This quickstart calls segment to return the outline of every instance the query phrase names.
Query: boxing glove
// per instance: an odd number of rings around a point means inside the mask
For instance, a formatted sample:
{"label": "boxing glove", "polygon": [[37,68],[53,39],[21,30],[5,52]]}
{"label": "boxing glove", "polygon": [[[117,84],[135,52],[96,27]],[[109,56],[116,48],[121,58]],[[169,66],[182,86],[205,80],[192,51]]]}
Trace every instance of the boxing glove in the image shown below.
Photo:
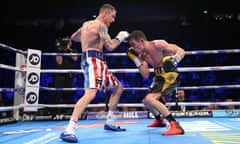
{"label": "boxing glove", "polygon": [[166,72],[175,71],[176,71],[176,67],[179,62],[180,62],[182,58],[179,54],[176,54],[172,56],[166,56],[162,59],[163,67]]}
{"label": "boxing glove", "polygon": [[131,48],[130,47],[127,51],[127,56],[134,62],[137,67],[140,67],[142,64],[139,58],[138,59],[138,54]]}
{"label": "boxing glove", "polygon": [[117,35],[115,39],[119,40],[120,42],[120,43],[124,41],[128,38],[129,34],[127,31],[120,31]]}

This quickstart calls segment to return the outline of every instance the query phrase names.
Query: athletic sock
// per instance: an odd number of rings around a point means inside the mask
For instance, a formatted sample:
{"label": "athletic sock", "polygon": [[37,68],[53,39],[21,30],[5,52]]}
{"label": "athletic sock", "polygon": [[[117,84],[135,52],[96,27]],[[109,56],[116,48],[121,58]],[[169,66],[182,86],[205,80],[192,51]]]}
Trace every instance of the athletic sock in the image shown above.
{"label": "athletic sock", "polygon": [[169,122],[174,121],[176,121],[172,115],[170,113],[166,118]]}
{"label": "athletic sock", "polygon": [[65,131],[66,131],[66,133],[70,134],[74,134],[74,130],[76,126],[77,122],[76,124],[76,120],[75,122],[72,118],[69,122],[69,123]]}
{"label": "athletic sock", "polygon": [[113,111],[108,111],[107,119],[106,124],[113,125],[114,125],[116,117]]}
{"label": "athletic sock", "polygon": [[163,120],[162,119],[162,116],[161,118],[160,114],[156,115],[155,114],[155,119],[159,121]]}

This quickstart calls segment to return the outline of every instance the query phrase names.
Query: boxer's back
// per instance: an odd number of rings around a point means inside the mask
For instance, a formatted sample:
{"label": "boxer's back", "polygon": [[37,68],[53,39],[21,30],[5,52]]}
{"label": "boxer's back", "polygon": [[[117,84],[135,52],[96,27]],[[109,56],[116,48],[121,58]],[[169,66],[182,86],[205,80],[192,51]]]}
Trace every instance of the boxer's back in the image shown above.
{"label": "boxer's back", "polygon": [[81,36],[80,38],[82,46],[82,51],[84,52],[88,49],[95,49],[99,51],[102,51],[103,47],[103,42],[100,37],[99,34],[99,28],[102,23],[100,21],[96,20],[91,20],[86,22],[85,22],[82,27],[81,30]]}

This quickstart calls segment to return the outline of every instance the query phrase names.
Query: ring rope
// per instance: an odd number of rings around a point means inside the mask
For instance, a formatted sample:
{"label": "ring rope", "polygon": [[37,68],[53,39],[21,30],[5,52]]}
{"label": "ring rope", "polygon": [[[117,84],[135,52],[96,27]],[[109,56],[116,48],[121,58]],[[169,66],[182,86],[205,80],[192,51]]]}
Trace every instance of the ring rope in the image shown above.
{"label": "ring rope", "polygon": [[3,64],[0,64],[0,68],[3,68],[4,69],[16,71],[24,72],[27,70],[24,70],[24,69],[12,66]]}
{"label": "ring rope", "polygon": [[[216,89],[231,88],[240,88],[240,85],[238,84],[234,85],[216,85],[200,86],[192,86],[178,87],[178,89],[184,90],[188,90],[203,89]],[[84,90],[84,88],[61,88],[45,87],[44,87],[39,88],[43,90],[56,91],[69,91]],[[143,88],[137,87],[133,87],[129,88],[124,88],[124,90],[147,90],[150,88],[144,87]]]}
{"label": "ring rope", "polygon": [[[233,88],[240,88],[240,85],[238,84],[234,85],[216,85],[200,86],[188,86],[178,87],[178,89],[187,90],[205,89],[216,89]],[[39,88],[43,90],[56,91],[71,91],[84,90],[84,88],[61,88],[45,87],[41,87]],[[9,92],[20,91],[24,91],[24,88],[0,88],[0,92]],[[124,90],[148,90],[148,88],[146,87],[141,88],[139,87],[133,87],[129,88],[124,88]]]}
{"label": "ring rope", "polygon": [[[178,71],[181,72],[186,72],[199,71],[197,72],[204,71],[218,71],[235,70],[240,70],[240,65],[235,65],[237,66],[219,66],[201,67],[178,67]],[[77,69],[41,69],[41,72],[44,73],[70,73],[68,72],[77,73],[83,73],[83,70]],[[111,72],[116,73],[135,73],[139,71],[138,69],[110,69]],[[0,68],[11,70],[19,71],[23,72],[27,71],[24,69],[15,67],[3,64],[0,64]],[[150,72],[154,72],[154,68],[153,70],[151,67]]]}
{"label": "ring rope", "polygon": [[22,54],[27,54],[27,52],[25,51],[20,50],[7,45],[0,43],[0,48],[2,48],[8,50],[12,52],[14,52]]}
{"label": "ring rope", "polygon": [[[202,67],[179,67],[176,69],[180,72],[189,72],[196,71],[200,72],[207,71],[219,71],[236,70],[240,70],[240,66],[238,65],[236,66],[220,66]],[[83,70],[77,69],[41,69],[41,73],[75,73],[83,73]],[[136,69],[110,69],[111,72],[116,73],[136,73],[140,70]],[[7,70],[11,70],[23,72],[26,72],[26,69],[24,69],[16,67],[3,64],[0,64],[0,68],[7,69]],[[153,70],[151,67],[150,72],[154,72],[154,68]]]}
{"label": "ring rope", "polygon": [[[0,111],[16,110],[21,108],[28,107],[35,107],[42,108],[46,107],[55,108],[59,107],[62,108],[72,108],[76,105],[74,104],[56,104],[52,105],[48,104],[39,104],[28,106],[30,105],[21,104],[20,105],[14,106],[0,107]],[[226,106],[230,105],[239,106],[240,104],[240,102],[178,102],[178,105],[181,106],[215,106],[213,105]],[[144,104],[140,103],[120,103],[119,102],[118,107],[144,107]],[[105,104],[101,103],[103,104],[90,104],[87,106],[88,108],[95,107],[105,107]],[[169,102],[165,104],[167,105],[165,106],[174,106],[177,104],[174,102]]]}
{"label": "ring rope", "polygon": [[0,88],[0,92],[16,92],[14,91],[22,92],[26,89],[24,88]]}
{"label": "ring rope", "polygon": [[[186,51],[186,55],[190,55],[205,54],[220,54],[235,53],[240,53],[240,49],[224,49],[222,50],[202,50],[190,51]],[[55,55],[62,56],[79,56],[83,54],[80,53],[42,53],[42,55],[47,56],[57,56]],[[118,53],[114,52],[116,53],[105,53],[106,56],[126,56],[126,53]]]}
{"label": "ring rope", "polygon": [[[223,53],[221,54],[228,53],[240,53],[240,49],[223,49],[221,50],[202,50],[190,51],[186,51],[187,56],[188,55],[205,54],[216,54]],[[24,54],[25,54],[28,52],[20,50],[4,44],[0,43],[0,48],[1,48],[14,52]],[[83,55],[80,53],[42,53],[42,55],[49,56],[53,56],[60,55],[65,56],[70,55],[68,56],[79,55]],[[126,56],[126,53],[106,53],[107,56]]]}
{"label": "ring rope", "polygon": [[43,56],[80,56],[83,54],[81,53],[42,53]]}
{"label": "ring rope", "polygon": [[[188,86],[178,87],[178,89],[184,90],[188,90],[205,89],[216,89],[233,88],[240,88],[240,85],[238,84],[234,85],[216,85],[200,86]],[[39,88],[43,90],[56,91],[71,91],[84,90],[84,88],[61,88],[45,87],[41,87]],[[9,92],[20,91],[24,91],[24,88],[0,88],[0,92]],[[129,88],[124,88],[124,90],[148,90],[148,88],[146,87],[141,88],[139,87],[133,87]]]}
{"label": "ring rope", "polygon": [[[240,84],[235,84],[237,85],[215,85],[199,86],[188,86],[178,87],[178,89],[184,90],[188,90],[203,89],[216,89],[231,88],[240,88]],[[143,88],[136,87],[132,87],[130,88],[124,88],[124,90],[132,90],[130,89],[135,90],[146,90],[150,89],[145,87]]]}
{"label": "ring rope", "polygon": [[204,54],[219,54],[234,53],[240,53],[240,49],[223,49],[221,50],[202,50],[190,51],[186,51],[186,54],[189,55]]}
{"label": "ring rope", "polygon": [[179,87],[179,89],[186,90],[202,89],[217,89],[232,88],[240,88],[240,85],[238,84],[234,85],[213,85],[209,86],[211,85],[207,86],[190,86],[186,87],[188,86],[183,87]]}
{"label": "ring rope", "polygon": [[13,106],[8,106],[0,107],[0,112],[3,111],[17,110],[18,110],[23,107],[23,104],[19,104],[21,105]]}
{"label": "ring rope", "polygon": [[[240,65],[236,65],[238,66],[219,66],[203,67],[179,67],[178,70],[180,72],[184,72],[201,71],[218,71],[235,70],[240,70]],[[66,70],[60,69],[42,69],[41,72],[44,73],[67,73],[71,72],[80,73],[84,72],[82,70],[70,69]],[[139,71],[138,69],[110,69],[111,72],[116,73],[135,73]],[[151,67],[150,72],[154,72],[154,68],[153,70]]]}

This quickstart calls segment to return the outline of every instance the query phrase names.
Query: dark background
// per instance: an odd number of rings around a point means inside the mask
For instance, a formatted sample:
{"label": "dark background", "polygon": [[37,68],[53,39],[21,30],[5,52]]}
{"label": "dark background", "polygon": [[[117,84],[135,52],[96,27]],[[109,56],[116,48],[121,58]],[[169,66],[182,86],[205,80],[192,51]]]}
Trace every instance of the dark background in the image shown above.
{"label": "dark background", "polygon": [[[123,1],[119,0],[109,1],[95,1],[91,0],[87,1],[75,0],[65,0],[55,1],[37,0],[33,1],[21,0],[10,0],[1,2],[0,16],[1,18],[1,30],[0,38],[3,43],[7,43],[13,46],[18,47],[23,49],[28,47],[42,49],[52,41],[56,36],[69,35],[79,27],[83,21],[89,19],[98,14],[98,8],[104,3],[110,3],[114,5],[118,11],[116,22],[110,27],[110,33],[114,36],[118,31],[123,29],[131,31],[137,29],[141,29],[145,31],[150,39],[167,37],[171,40],[181,43],[187,41],[191,42],[192,47],[199,47],[207,49],[213,46],[218,48],[225,47],[238,47],[238,36],[234,36],[239,34],[239,11],[238,2],[234,0],[225,1],[207,0],[196,1],[184,0],[179,1],[167,0],[130,1]],[[207,11],[206,15],[203,11]]]}
{"label": "dark background", "polygon": [[[101,5],[105,3],[110,3],[114,5],[118,11],[115,23],[110,26],[109,31],[112,38],[121,30],[126,30],[130,32],[137,29],[143,30],[146,34],[149,40],[158,39],[164,39],[171,43],[175,43],[182,47],[187,51],[198,50],[225,49],[240,49],[239,41],[240,25],[240,11],[238,1],[234,0],[223,1],[209,0],[191,0],[159,0],[137,1],[130,1],[116,0],[112,1],[90,0],[86,1],[76,0],[62,0],[56,1],[36,0],[32,1],[22,0],[10,0],[6,1],[1,1],[0,16],[0,42],[19,49],[25,50],[29,48],[42,50],[44,52],[54,52],[54,46],[55,38],[70,35],[81,26],[84,21],[91,19],[98,14],[98,10]],[[207,72],[187,72],[181,73],[182,86],[207,85],[239,84],[240,80],[239,71],[211,71]],[[180,63],[179,67],[196,66],[233,65],[239,65],[239,54],[220,54],[216,55],[202,55],[186,56],[184,60]],[[196,101],[223,101],[228,98],[239,100],[239,89],[213,89],[209,90],[186,90],[187,98]],[[144,79],[138,74],[117,74],[125,87],[147,87],[151,83],[151,79]],[[125,57],[120,57],[117,59],[110,57],[108,59],[110,68],[134,68],[134,64]],[[0,87],[14,87],[14,73],[0,69]],[[145,93],[137,91],[125,91],[121,100],[123,102],[140,102]],[[4,50],[0,49],[0,54],[1,58],[0,63],[14,65],[15,63],[15,55]],[[42,74],[41,85],[52,87],[53,80],[54,78],[52,74]],[[55,61],[54,57],[43,57],[42,68],[55,68]],[[51,92],[40,91],[41,103],[51,103]],[[76,74],[73,87],[82,87],[83,80],[81,75]],[[128,44],[123,44],[114,52],[124,52],[128,48]],[[12,93],[4,93],[7,98],[5,103],[11,103],[13,95]],[[79,52],[81,52],[79,43],[73,43],[73,48]],[[75,92],[75,101],[82,95],[82,91]],[[104,100],[101,93],[95,101],[101,102]],[[79,68],[80,60],[76,64],[76,68]]]}

